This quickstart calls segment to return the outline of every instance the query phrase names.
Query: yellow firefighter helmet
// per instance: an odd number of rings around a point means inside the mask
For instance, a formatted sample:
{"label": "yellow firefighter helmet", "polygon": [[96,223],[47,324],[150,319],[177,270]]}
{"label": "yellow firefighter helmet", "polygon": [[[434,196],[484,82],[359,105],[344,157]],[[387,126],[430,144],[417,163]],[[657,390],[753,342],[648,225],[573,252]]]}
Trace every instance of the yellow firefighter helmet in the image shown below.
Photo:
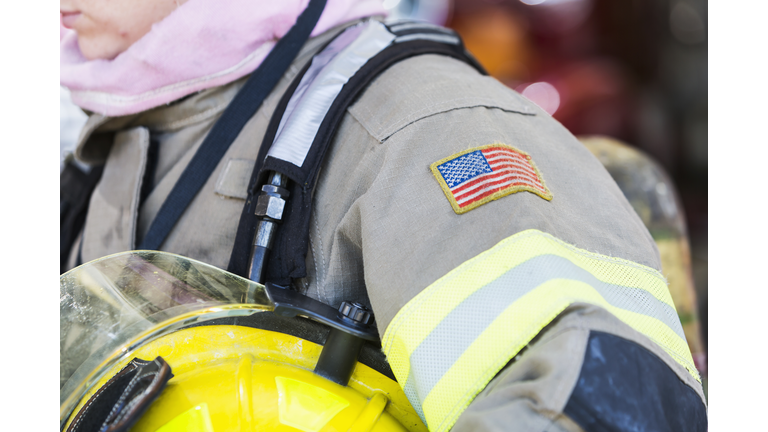
{"label": "yellow firefighter helmet", "polygon": [[[350,347],[349,341],[359,339],[333,328],[324,348],[320,343],[322,329],[329,328],[304,318],[279,316],[273,312],[311,316],[319,321],[316,310],[293,310],[281,293],[271,293],[269,288],[196,261],[163,252],[143,251],[117,254],[85,264],[62,275],[60,302],[61,330],[61,403],[60,420],[63,431],[118,430],[162,432],[191,431],[239,431],[262,430],[319,432],[328,431],[426,431],[426,427],[387,368],[374,343],[364,346],[359,362],[354,352],[348,372],[331,369],[345,362],[344,355],[328,354],[329,346]],[[347,305],[347,311],[357,309],[361,305]],[[353,322],[352,330],[363,328]]]}

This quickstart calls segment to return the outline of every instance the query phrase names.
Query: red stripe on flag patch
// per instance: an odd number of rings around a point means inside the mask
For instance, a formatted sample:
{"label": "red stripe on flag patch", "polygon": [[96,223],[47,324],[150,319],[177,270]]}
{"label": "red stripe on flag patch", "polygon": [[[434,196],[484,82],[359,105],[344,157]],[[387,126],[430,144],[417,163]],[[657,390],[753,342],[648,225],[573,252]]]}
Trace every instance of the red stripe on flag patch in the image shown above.
{"label": "red stripe on flag patch", "polygon": [[547,200],[551,200],[552,196],[535,164],[528,154],[511,146],[500,144],[494,144],[467,150],[453,155],[432,164],[430,168],[456,213],[461,214],[488,202],[516,192],[527,191],[535,194]]}

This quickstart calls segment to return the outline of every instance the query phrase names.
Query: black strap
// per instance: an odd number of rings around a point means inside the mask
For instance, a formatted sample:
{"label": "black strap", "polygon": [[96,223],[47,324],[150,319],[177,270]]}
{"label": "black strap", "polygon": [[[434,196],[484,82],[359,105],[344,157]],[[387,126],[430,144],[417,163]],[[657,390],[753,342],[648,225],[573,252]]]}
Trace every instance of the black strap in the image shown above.
{"label": "black strap", "polygon": [[258,222],[255,212],[256,198],[259,192],[259,186],[265,183],[267,171],[274,170],[288,175],[293,181],[290,186],[291,196],[284,211],[281,227],[277,230],[272,253],[269,257],[266,272],[266,280],[281,285],[288,285],[292,279],[306,277],[305,261],[309,237],[309,223],[314,189],[321,164],[347,108],[368,85],[377,76],[399,61],[422,54],[440,54],[461,60],[473,66],[483,75],[487,74],[480,64],[466,52],[462,44],[454,45],[426,40],[415,40],[407,42],[393,44],[369,60],[344,86],[330,108],[317,133],[303,165],[300,170],[287,162],[266,156],[289,100],[306,70],[298,75],[276,108],[264,138],[249,185],[249,193],[242,212],[234,245],[227,271],[248,277],[249,252]]}
{"label": "black strap", "polygon": [[182,174],[152,222],[140,245],[140,249],[158,250],[180,217],[192,200],[208,179],[223,156],[249,119],[253,116],[293,61],[313,30],[326,4],[326,0],[310,0],[309,4],[286,35],[281,38],[257,70],[253,73],[213,127]]}
{"label": "black strap", "polygon": [[152,361],[148,361],[135,358],[125,367],[97,390],[71,422],[67,432],[125,432],[138,420],[151,404],[160,394],[173,375],[170,367],[161,356]]}
{"label": "black strap", "polygon": [[68,270],[67,265],[72,247],[83,228],[91,196],[103,172],[103,166],[96,166],[86,173],[69,160],[60,174],[60,272],[62,273]]}

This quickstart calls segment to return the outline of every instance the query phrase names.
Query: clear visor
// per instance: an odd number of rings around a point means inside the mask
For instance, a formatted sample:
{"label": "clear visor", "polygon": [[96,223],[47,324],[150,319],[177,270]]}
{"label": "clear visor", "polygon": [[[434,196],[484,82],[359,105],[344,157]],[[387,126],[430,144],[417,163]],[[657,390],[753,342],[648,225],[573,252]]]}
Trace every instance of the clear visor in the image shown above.
{"label": "clear visor", "polygon": [[130,355],[135,348],[156,338],[190,325],[219,318],[250,315],[257,312],[272,311],[274,307],[263,286],[215,267],[177,255],[155,251],[132,251],[109,256],[84,264],[60,276],[60,414],[63,422],[82,396],[112,367]]}

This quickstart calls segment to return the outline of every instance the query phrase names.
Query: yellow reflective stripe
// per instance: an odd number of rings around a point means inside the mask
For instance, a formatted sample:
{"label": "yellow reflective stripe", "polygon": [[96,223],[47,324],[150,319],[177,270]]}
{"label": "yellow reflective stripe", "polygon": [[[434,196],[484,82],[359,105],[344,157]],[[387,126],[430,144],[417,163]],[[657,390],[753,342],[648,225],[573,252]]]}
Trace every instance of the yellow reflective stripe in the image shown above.
{"label": "yellow reflective stripe", "polygon": [[[529,298],[521,299],[508,308],[477,338],[431,390],[422,404],[422,410],[425,414],[426,421],[432,431],[432,425],[437,425],[433,430],[440,431],[449,429],[474,398],[498,372],[513,357],[550,322],[566,308],[569,304],[549,305],[554,307],[547,309],[547,313],[539,315],[540,320],[531,320],[529,316],[525,316],[526,310],[536,310],[544,312],[537,302],[540,295],[534,295]],[[511,334],[514,327],[515,333]]]}
{"label": "yellow reflective stripe", "polygon": [[[536,230],[528,230],[505,239],[493,248],[464,263],[423,291],[413,299],[399,312],[398,316],[407,316],[411,310],[419,309],[422,319],[426,322],[439,322],[456,306],[476,290],[491,282],[510,269],[527,260],[536,256],[550,253],[565,257],[605,282],[645,289],[661,301],[674,308],[674,304],[661,274],[655,270],[623,259],[603,256],[575,248],[549,235]],[[417,344],[432,331],[428,326],[420,326],[409,331],[409,345]],[[621,277],[605,269],[611,264],[617,264],[627,266],[621,270],[626,273]],[[405,321],[398,323],[395,318],[387,329],[387,334],[393,335],[397,333],[397,324],[402,325]],[[447,293],[437,289],[442,286],[449,287],[451,291]]]}
{"label": "yellow reflective stripe", "polygon": [[[590,286],[581,282],[558,279],[543,284],[508,307],[472,344],[431,390],[421,405],[428,424],[438,424],[435,430],[442,430],[444,424],[453,425],[461,413],[501,368],[550,322],[573,302],[586,302],[602,306],[636,329],[659,326],[659,320],[636,313],[620,309],[610,305]],[[686,342],[663,325],[658,328],[679,349],[687,349]],[[444,415],[438,407],[449,406],[454,400],[456,405],[442,418],[430,414]],[[473,370],[477,370],[475,381],[467,382],[468,374],[472,374]],[[674,358],[679,361],[675,351],[664,349]],[[460,394],[453,390],[458,388],[466,389]],[[572,295],[568,297],[562,296],[564,290]],[[527,315],[533,311],[538,312],[535,317]],[[510,328],[520,329],[511,335]]]}
{"label": "yellow reflective stripe", "polygon": [[[700,377],[693,361],[686,339],[678,335],[667,326],[658,320],[644,315],[603,304],[599,304],[634,329],[643,334],[658,345],[678,363],[684,367],[697,381],[701,382]],[[573,302],[582,301],[579,299],[574,299]]]}
{"label": "yellow reflective stripe", "polygon": [[515,235],[501,242],[493,248],[466,262],[427,288],[408,303],[391,322],[384,336],[383,348],[398,379],[412,403],[432,430],[447,430],[470,401],[504,365],[513,356],[566,307],[575,302],[585,302],[602,306],[658,344],[698,379],[684,336],[663,276],[653,269],[625,260],[603,256],[575,248],[539,231],[530,230]]}

